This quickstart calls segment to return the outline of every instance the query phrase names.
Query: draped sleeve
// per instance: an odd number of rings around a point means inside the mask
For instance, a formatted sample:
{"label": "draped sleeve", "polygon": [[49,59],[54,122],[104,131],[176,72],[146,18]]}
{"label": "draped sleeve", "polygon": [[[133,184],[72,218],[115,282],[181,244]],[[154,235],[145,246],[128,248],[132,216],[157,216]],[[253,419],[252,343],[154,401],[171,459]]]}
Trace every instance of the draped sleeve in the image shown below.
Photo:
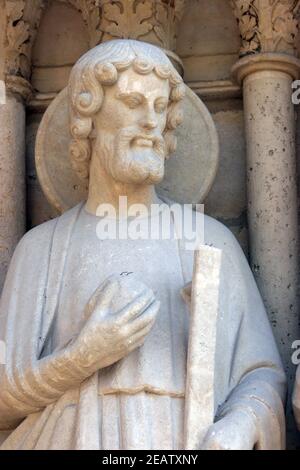
{"label": "draped sleeve", "polygon": [[18,244],[11,261],[2,293],[0,307],[0,337],[5,347],[5,364],[0,365],[0,430],[16,426],[23,415],[25,408],[29,413],[38,410],[28,404],[26,398],[26,391],[19,386],[16,379],[16,369],[20,370],[21,366],[28,367],[33,366],[39,356],[42,342],[41,331],[46,298],[46,290],[49,260],[53,236],[55,220],[36,228],[27,233]]}
{"label": "draped sleeve", "polygon": [[51,329],[55,316],[60,288],[70,237],[81,207],[80,204],[58,218],[42,224],[28,232],[20,241],[12,258],[3,290],[0,305],[0,338],[6,349],[5,364],[0,364],[0,431],[15,428],[24,417],[41,409],[55,399],[59,392],[55,386],[55,365],[59,370],[59,364],[49,362],[49,369],[53,374],[53,387],[41,375],[38,364],[43,355],[43,350],[51,334]]}

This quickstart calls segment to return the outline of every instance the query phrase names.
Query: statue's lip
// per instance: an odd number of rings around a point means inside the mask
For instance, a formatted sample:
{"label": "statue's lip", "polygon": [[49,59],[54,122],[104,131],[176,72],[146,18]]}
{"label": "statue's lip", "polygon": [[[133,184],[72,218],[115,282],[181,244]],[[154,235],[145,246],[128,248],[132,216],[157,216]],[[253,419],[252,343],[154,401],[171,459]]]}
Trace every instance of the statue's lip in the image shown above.
{"label": "statue's lip", "polygon": [[153,147],[153,139],[149,137],[137,137],[133,139],[133,144],[135,145],[147,147]]}

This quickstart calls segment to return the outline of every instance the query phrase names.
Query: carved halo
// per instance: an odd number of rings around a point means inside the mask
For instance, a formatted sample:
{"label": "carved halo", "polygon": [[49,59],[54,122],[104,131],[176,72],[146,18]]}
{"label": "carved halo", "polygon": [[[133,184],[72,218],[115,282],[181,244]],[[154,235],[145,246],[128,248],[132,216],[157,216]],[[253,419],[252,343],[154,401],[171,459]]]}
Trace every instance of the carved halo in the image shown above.
{"label": "carved halo", "polygon": [[[186,86],[186,96],[183,103],[184,119],[182,125],[175,130],[178,139],[177,150],[166,162],[165,178],[157,187],[157,191],[162,198],[184,203],[199,203],[203,202],[213,183],[217,172],[219,149],[217,132],[211,116],[208,110],[201,100]],[[66,87],[58,95],[46,110],[38,130],[36,142],[36,164],[39,181],[48,200],[61,213],[87,198],[87,183],[79,178],[73,169],[69,157],[69,143],[71,139],[69,128],[68,95]]]}

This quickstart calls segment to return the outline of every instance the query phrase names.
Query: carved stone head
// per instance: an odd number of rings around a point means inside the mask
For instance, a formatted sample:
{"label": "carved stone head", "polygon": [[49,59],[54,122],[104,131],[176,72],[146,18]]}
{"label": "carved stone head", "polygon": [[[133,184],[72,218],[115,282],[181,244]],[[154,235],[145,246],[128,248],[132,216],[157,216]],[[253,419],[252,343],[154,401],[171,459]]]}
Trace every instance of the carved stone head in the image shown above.
{"label": "carved stone head", "polygon": [[91,159],[100,159],[102,167],[116,180],[124,183],[147,184],[159,183],[164,176],[164,161],[176,148],[175,128],[182,122],[181,102],[184,96],[185,88],[182,79],[164,52],[157,47],[142,42],[130,40],[114,40],[95,47],[80,58],[73,68],[69,82],[70,128],[73,139],[70,145],[70,158],[75,169],[82,178],[88,179]]}

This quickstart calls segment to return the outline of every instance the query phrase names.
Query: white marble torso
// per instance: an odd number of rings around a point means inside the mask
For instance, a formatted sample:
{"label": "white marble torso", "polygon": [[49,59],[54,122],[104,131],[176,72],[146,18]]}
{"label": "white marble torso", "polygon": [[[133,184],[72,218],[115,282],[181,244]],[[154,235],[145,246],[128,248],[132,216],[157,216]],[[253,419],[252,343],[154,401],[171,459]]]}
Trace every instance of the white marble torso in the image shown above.
{"label": "white marble torso", "polygon": [[[2,373],[9,372],[11,379],[21,362],[25,371],[29,360],[39,360],[42,345],[42,355],[51,357],[54,350],[64,348],[85,322],[84,313],[86,304],[97,287],[112,273],[133,273],[154,291],[161,304],[155,325],[145,341],[144,345],[114,365],[95,373],[76,387],[63,392],[56,402],[47,398],[46,406],[38,410],[30,408],[25,418],[15,429],[0,448],[9,449],[181,449],[183,445],[186,367],[189,313],[179,293],[182,286],[191,279],[193,252],[185,257],[178,240],[154,241],[99,240],[96,235],[97,218],[88,214],[79,206],[55,221],[50,221],[29,232],[19,245],[10,268],[7,285],[1,300],[2,311],[9,313],[8,329],[2,328],[10,348],[9,361]],[[205,217],[205,243],[223,249],[225,277],[221,279],[220,315],[217,328],[218,344],[215,361],[215,409],[235,407],[237,402],[259,414],[260,449],[281,448],[284,444],[282,398],[284,394],[284,376],[264,308],[248,265],[237,243],[226,228],[212,219]],[[8,394],[14,406],[22,406],[36,394],[23,372],[22,402],[16,398],[20,396],[19,378],[12,382],[9,390],[4,389],[0,392],[6,401]],[[5,402],[0,401],[4,431],[6,413]],[[18,303],[9,295],[10,289],[18,293]],[[30,343],[18,341],[25,335],[33,339]],[[277,431],[270,435],[270,426]],[[34,380],[41,380],[40,374]]]}
{"label": "white marble torso", "polygon": [[[135,275],[153,290],[161,305],[155,324],[143,346],[139,348],[117,363],[100,371],[84,383],[79,390],[75,391],[55,406],[57,411],[53,410],[43,433],[39,436],[37,448],[69,448],[75,445],[78,448],[120,449],[125,448],[154,448],[159,449],[182,448],[183,440],[184,401],[188,336],[188,310],[179,293],[185,282],[183,276],[178,240],[101,240],[97,237],[96,230],[99,218],[88,213],[83,207],[74,227],[70,241],[51,341],[45,346],[44,354],[62,348],[75,336],[80,332],[85,321],[84,314],[85,307],[92,294],[107,277],[114,273]],[[83,425],[85,415],[94,416],[95,421],[91,424],[90,419]],[[94,429],[93,437],[87,437],[85,427]],[[69,423],[75,421],[75,442],[73,429],[71,434]],[[49,425],[54,426],[49,443]],[[75,418],[79,411],[81,419]],[[64,443],[60,440],[64,434]],[[65,432],[58,432],[62,427]]]}
{"label": "white marble torso", "polygon": [[186,362],[188,335],[188,309],[181,297],[180,290],[184,285],[178,240],[101,240],[97,237],[96,230],[99,217],[88,214],[83,207],[75,226],[70,243],[61,289],[51,348],[52,350],[59,349],[69,342],[70,338],[80,332],[84,323],[84,309],[93,292],[110,274],[133,273],[153,290],[161,305],[155,324],[142,347],[134,351],[127,357],[112,366],[101,371],[99,385],[101,393],[123,390],[134,392],[143,388],[157,390],[161,394],[183,395],[185,388]]}

